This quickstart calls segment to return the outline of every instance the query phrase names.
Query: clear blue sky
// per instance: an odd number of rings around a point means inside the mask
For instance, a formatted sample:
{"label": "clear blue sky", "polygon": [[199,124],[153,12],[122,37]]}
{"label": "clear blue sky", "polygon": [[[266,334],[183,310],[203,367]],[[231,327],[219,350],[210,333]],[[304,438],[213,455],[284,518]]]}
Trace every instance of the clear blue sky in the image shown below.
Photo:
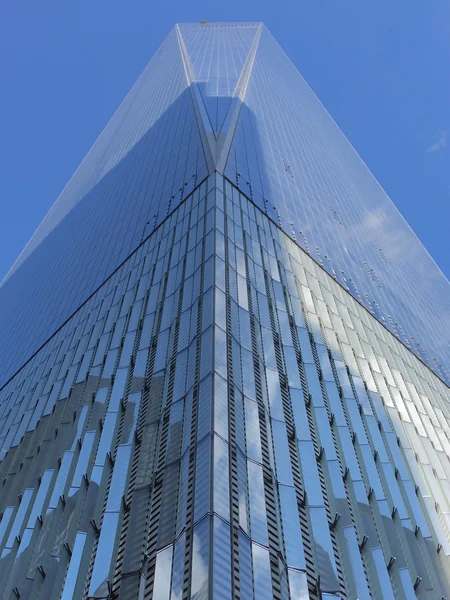
{"label": "clear blue sky", "polygon": [[225,0],[221,2],[166,0],[160,2],[145,0],[81,0],[72,3],[53,0],[3,0],[0,7],[0,135],[0,281],[7,271],[142,70],[175,22],[207,20],[264,21],[380,182],[446,275],[450,275],[449,223],[450,219],[450,5],[447,0],[380,0],[371,3],[358,0]]}

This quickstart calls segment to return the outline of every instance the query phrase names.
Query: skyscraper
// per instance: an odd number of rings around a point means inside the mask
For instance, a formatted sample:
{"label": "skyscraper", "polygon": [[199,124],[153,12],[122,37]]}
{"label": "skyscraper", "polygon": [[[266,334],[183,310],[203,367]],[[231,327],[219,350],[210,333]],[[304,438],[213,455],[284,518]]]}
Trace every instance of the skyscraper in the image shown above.
{"label": "skyscraper", "polygon": [[262,23],[201,23],[175,26],[44,219],[0,286],[0,590],[2,599],[255,599],[434,599],[450,596],[450,394],[448,386],[450,299],[448,282],[309,88]]}

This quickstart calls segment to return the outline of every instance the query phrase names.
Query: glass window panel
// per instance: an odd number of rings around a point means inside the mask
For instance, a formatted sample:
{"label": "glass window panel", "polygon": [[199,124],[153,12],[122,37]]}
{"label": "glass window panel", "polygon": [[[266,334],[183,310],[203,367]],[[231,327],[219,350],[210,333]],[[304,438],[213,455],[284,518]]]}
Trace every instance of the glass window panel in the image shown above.
{"label": "glass window panel", "polygon": [[184,453],[188,447],[190,442],[191,430],[192,403],[192,389],[187,394],[185,400],[185,414],[184,419],[183,432],[182,453]]}
{"label": "glass window panel", "polygon": [[119,368],[116,373],[109,403],[108,408],[109,411],[117,411],[119,407],[121,398],[123,399],[126,381],[128,373],[128,367],[124,368]]}
{"label": "glass window panel", "polygon": [[109,596],[109,581],[111,568],[111,564],[115,548],[116,538],[119,521],[119,513],[115,512],[106,512],[103,519],[95,560],[88,592],[89,596],[102,598]]}
{"label": "glass window panel", "polygon": [[343,390],[344,396],[347,398],[353,398],[353,391],[349,379],[345,364],[341,361],[334,360],[334,362],[338,373],[338,377]]}
{"label": "glass window panel", "polygon": [[413,481],[409,480],[403,482],[406,492],[412,511],[415,520],[421,529],[421,532],[424,538],[426,538],[430,536],[428,525],[425,519],[423,511],[418,499]]}
{"label": "glass window panel", "polygon": [[247,311],[248,309],[247,283],[246,278],[238,274],[237,276],[238,292],[239,306]]}
{"label": "glass window panel", "polygon": [[49,504],[49,509],[53,509],[57,507],[58,502],[61,495],[64,494],[65,489],[67,480],[71,466],[74,454],[74,451],[68,451],[64,453],[61,464],[54,487],[52,495]]}
{"label": "glass window panel", "polygon": [[192,555],[191,590],[191,596],[192,600],[201,600],[208,597],[209,593],[209,556],[210,534],[210,519],[206,518],[197,525],[194,529],[194,535]]}
{"label": "glass window panel", "polygon": [[15,560],[16,562],[18,558],[28,547],[29,545],[34,532],[32,528],[26,528],[21,535],[19,547],[18,547],[16,556]]}
{"label": "glass window panel", "polygon": [[352,378],[357,392],[358,398],[363,407],[363,411],[365,415],[372,415],[373,413],[365,387],[363,382],[361,378],[354,375],[353,374]]}
{"label": "glass window panel", "polygon": [[231,373],[234,386],[238,388],[241,393],[243,389],[242,384],[241,354],[241,347],[238,341],[233,337],[232,340],[233,369]]}
{"label": "glass window panel", "polygon": [[285,546],[287,564],[292,567],[300,569],[306,568],[298,511],[296,494],[294,488],[281,485],[279,488],[281,515],[283,523],[283,534]]}
{"label": "glass window panel", "polygon": [[[213,345],[212,337],[213,333],[213,328],[211,327],[202,334],[201,349],[200,374],[201,379],[212,371]],[[223,362],[218,372],[221,373],[226,379],[226,367],[225,369],[225,373],[223,373]],[[222,361],[223,361],[224,357],[222,353],[221,357]],[[220,331],[218,328],[214,328],[215,330]],[[226,354],[225,359],[226,361]]]}
{"label": "glass window panel", "polygon": [[309,595],[307,577],[305,572],[297,571],[292,569],[288,569],[288,576],[290,592],[292,598],[296,600],[309,600],[310,596]]}
{"label": "glass window panel", "polygon": [[350,563],[358,596],[358,600],[369,600],[373,597],[369,591],[365,575],[364,574],[364,567],[361,556],[355,530],[353,527],[344,527],[344,534],[346,541],[349,554],[351,559]]}
{"label": "glass window panel", "polygon": [[308,384],[309,391],[312,397],[312,401],[314,406],[324,406],[324,402],[321,388],[318,376],[317,370],[314,364],[305,364],[305,372]]}
{"label": "glass window panel", "polygon": [[214,436],[214,511],[228,520],[230,520],[229,491],[229,467],[228,444],[216,436]]}
{"label": "glass window panel", "polygon": [[318,471],[316,457],[314,447],[312,441],[298,441],[299,454],[303,475],[304,484],[307,494],[308,506],[323,506],[324,503]]}
{"label": "glass window panel", "polygon": [[315,507],[311,507],[309,511],[313,532],[313,536],[321,580],[321,590],[334,591],[339,589],[339,585],[337,577],[337,570],[330,535],[328,521],[325,508]]}
{"label": "glass window panel", "polygon": [[297,439],[302,439],[307,440],[311,438],[308,422],[308,420],[304,398],[302,389],[297,389],[291,388],[290,392],[294,422],[296,430],[296,435]]}
{"label": "glass window panel", "polygon": [[196,521],[210,510],[210,438],[209,436],[197,445],[196,460],[195,485],[195,497],[194,520]]}
{"label": "glass window panel", "polygon": [[366,433],[362,421],[358,406],[355,400],[348,399],[346,403],[348,415],[349,415],[352,429],[357,436],[359,444],[364,444],[368,443]]}
{"label": "glass window panel", "polygon": [[171,600],[180,600],[182,596],[184,573],[185,545],[185,533],[177,541],[175,544],[174,556],[173,560],[172,581]]}
{"label": "glass window panel", "polygon": [[128,367],[130,361],[134,346],[136,334],[136,331],[132,331],[125,336],[125,339],[121,354],[119,367]]}
{"label": "glass window panel", "polygon": [[350,471],[351,479],[355,481],[357,480],[361,480],[362,478],[358,462],[356,457],[355,450],[353,445],[348,427],[338,427],[339,437],[342,447],[344,453],[345,461],[346,466],[348,467]]}
{"label": "glass window panel", "polygon": [[153,593],[155,598],[159,600],[169,600],[170,596],[170,588],[172,568],[172,563],[173,547],[172,545],[157,553],[156,558]]}
{"label": "glass window panel", "polygon": [[245,417],[246,439],[248,457],[258,462],[262,462],[261,447],[261,443],[258,406],[257,403],[245,397]]}
{"label": "glass window panel", "polygon": [[254,543],[252,545],[254,580],[254,584],[255,600],[273,600],[272,589],[272,585],[270,573],[270,563],[268,550]]}
{"label": "glass window panel", "polygon": [[82,362],[79,372],[77,376],[76,383],[79,383],[85,380],[86,375],[90,364],[93,352],[93,349],[89,349],[84,356]]}
{"label": "glass window panel", "polygon": [[387,568],[382,549],[378,547],[371,550],[374,561],[379,583],[383,593],[383,600],[395,600],[396,596],[394,593]]}
{"label": "glass window panel", "polygon": [[190,344],[188,351],[188,358],[187,379],[186,388],[189,392],[193,387],[196,375],[197,354],[197,350],[196,337],[194,336]]}
{"label": "glass window panel", "polygon": [[264,326],[261,329],[261,333],[262,337],[264,353],[265,364],[272,369],[276,370],[277,366],[273,341],[273,336],[272,331],[265,327],[270,324],[270,320],[265,320],[260,323]]}
{"label": "glass window panel", "polygon": [[[284,346],[292,347],[293,345],[290,324],[289,320],[288,315],[285,310],[280,309],[277,311],[280,331],[281,340]],[[284,296],[282,300],[284,306]]]}
{"label": "glass window panel", "polygon": [[221,290],[225,291],[226,287],[225,282],[225,261],[220,258],[221,257],[216,256],[215,265],[215,280],[216,284]]}
{"label": "glass window panel", "polygon": [[400,392],[396,387],[390,386],[389,390],[394,401],[396,407],[403,420],[409,422],[411,421],[403,399]]}
{"label": "glass window panel", "polygon": [[125,416],[123,423],[123,427],[121,437],[121,444],[131,444],[134,438],[134,434],[137,427],[141,397],[141,392],[136,392],[129,395],[127,400]]}
{"label": "glass window panel", "polygon": [[174,302],[174,294],[165,297],[163,305],[163,310],[161,320],[161,330],[165,330],[165,329],[169,328],[173,320]]}
{"label": "glass window panel", "polygon": [[[76,431],[73,440],[70,450],[75,450],[77,446],[78,442],[82,438],[88,412],[89,406],[86,404],[81,407],[81,410],[78,418]],[[97,397],[100,393],[100,397],[101,399],[100,389],[96,397],[96,403],[97,401]]]}
{"label": "glass window panel", "polygon": [[97,403],[104,404],[108,395],[109,389],[109,387],[100,387],[96,394],[95,399],[95,403]]}
{"label": "glass window panel", "polygon": [[168,437],[166,445],[166,464],[178,459],[180,457],[181,447],[181,442],[183,423],[184,402],[181,400],[172,404],[170,410],[170,414],[168,428]]}
{"label": "glass window panel", "polygon": [[267,386],[271,417],[280,421],[284,420],[284,413],[281,398],[281,393],[279,377],[278,371],[266,368],[266,376]]}
{"label": "glass window panel", "polygon": [[399,487],[392,465],[389,463],[383,463],[382,466],[383,472],[386,479],[387,487],[392,498],[394,506],[397,508],[399,515],[400,519],[407,519],[408,515]]}
{"label": "glass window panel", "polygon": [[3,514],[2,518],[0,522],[0,544],[2,544],[3,540],[4,537],[10,521],[15,508],[14,506],[7,506],[3,512]]}
{"label": "glass window panel", "polygon": [[14,541],[15,537],[19,535],[21,531],[25,517],[27,511],[32,497],[34,493],[34,489],[30,488],[26,488],[24,492],[13,523],[11,528],[9,534],[6,544],[6,548],[12,548]]}
{"label": "glass window panel", "polygon": [[181,460],[179,479],[177,514],[176,521],[176,536],[185,527],[186,523],[187,500],[189,483],[189,455],[185,454]]}
{"label": "glass window panel", "polygon": [[[28,426],[27,431],[33,431],[36,427],[37,423],[39,420],[42,414],[45,404],[47,400],[47,396],[45,395],[40,397],[37,403],[32,417]],[[1,440],[0,443],[1,445]],[[1,452],[0,455],[1,457]]]}
{"label": "glass window panel", "polygon": [[240,579],[241,597],[244,599],[253,599],[253,578],[251,554],[251,542],[240,530],[239,535],[239,565]]}
{"label": "glass window panel", "polygon": [[223,378],[227,379],[227,356],[226,333],[216,326],[215,331],[215,369]]}
{"label": "glass window panel", "polygon": [[239,506],[239,521],[240,525],[245,532],[249,534],[248,511],[248,501],[247,503],[248,488],[246,462],[245,456],[241,452],[237,451],[237,468],[238,484]]}
{"label": "glass window panel", "polygon": [[185,394],[187,368],[188,352],[186,349],[181,352],[177,354],[176,361],[174,382],[173,395],[173,402],[175,402]]}
{"label": "glass window panel", "polygon": [[113,336],[111,342],[111,346],[109,346],[113,349],[119,347],[123,334],[126,318],[127,317],[122,317],[116,321]]}
{"label": "glass window panel", "polygon": [[215,323],[224,330],[226,330],[226,297],[224,293],[217,287],[215,289]]}
{"label": "glass window panel", "polygon": [[232,335],[235,340],[239,341],[240,337],[239,309],[238,304],[233,300],[231,300],[230,305],[230,311],[231,331]]}
{"label": "glass window panel", "polygon": [[302,357],[303,362],[309,364],[314,364],[314,361],[312,353],[310,341],[309,334],[306,328],[302,327],[297,327],[297,329]]}
{"label": "glass window panel", "polygon": [[[27,527],[32,528],[36,525],[36,520],[41,514],[42,508],[49,489],[50,483],[53,476],[54,471],[52,470],[45,470],[42,476],[40,485],[28,520]],[[0,544],[1,542],[1,535],[0,537]]]}
{"label": "glass window panel", "polygon": [[178,345],[178,349],[181,350],[187,347],[189,342],[189,331],[191,316],[191,308],[186,309],[181,315],[180,319],[179,332]]}
{"label": "glass window panel", "polygon": [[376,418],[372,416],[368,416],[366,419],[366,424],[373,444],[378,454],[379,460],[382,462],[388,462],[389,460],[384,442],[380,432]]}
{"label": "glass window panel", "polygon": [[399,569],[399,574],[400,578],[406,598],[413,598],[416,596],[415,592],[411,578],[411,574],[407,568]]}
{"label": "glass window panel", "polygon": [[166,365],[166,360],[168,340],[169,333],[168,329],[160,332],[157,342],[157,347],[154,365],[154,373],[164,369]]}
{"label": "glass window panel", "polygon": [[232,596],[231,573],[230,531],[230,526],[217,517],[214,517],[213,540],[213,598],[219,600],[231,600]]}
{"label": "glass window panel", "polygon": [[103,424],[103,427],[97,451],[95,463],[97,465],[104,465],[106,459],[107,453],[111,451],[112,444],[112,440],[113,440],[117,422],[118,412],[108,412],[105,417]]}
{"label": "glass window panel", "polygon": [[240,342],[243,347],[251,349],[252,345],[252,340],[250,322],[250,316],[248,311],[241,308],[239,310],[239,316]]}
{"label": "glass window panel", "polygon": [[82,532],[77,532],[74,545],[72,551],[70,562],[65,581],[63,591],[61,596],[61,600],[72,600],[75,596],[75,590],[78,578],[80,574],[79,570],[82,556],[87,536],[87,534]]}
{"label": "glass window panel", "polygon": [[106,347],[108,342],[109,336],[110,335],[106,333],[101,336],[96,352],[94,360],[94,364],[99,364],[102,362],[105,355]]}
{"label": "glass window panel", "polygon": [[242,365],[243,391],[245,395],[251,398],[256,398],[255,383],[254,368],[253,359],[253,355],[251,351],[244,348],[243,347],[241,353]]}
{"label": "glass window panel", "polygon": [[292,471],[291,466],[289,449],[285,424],[281,422],[272,420],[272,431],[276,465],[277,479],[279,483],[287,485],[293,485]]}
{"label": "glass window panel", "polygon": [[366,469],[368,476],[370,485],[373,489],[375,493],[375,498],[380,499],[384,499],[384,492],[374,459],[372,449],[367,445],[362,445],[358,448],[363,458]]}
{"label": "glass window panel", "polygon": [[327,411],[325,407],[317,407],[315,410],[316,419],[317,423],[321,446],[324,448],[327,460],[332,460],[337,458],[336,451],[332,434]]}
{"label": "glass window panel", "polygon": [[214,397],[214,430],[226,440],[228,440],[228,395],[227,384],[224,380],[217,376],[214,379],[214,388],[215,392]]}
{"label": "glass window panel", "polygon": [[214,322],[212,317],[213,313],[213,289],[210,289],[205,292],[203,297],[202,314],[202,331],[208,328]]}
{"label": "glass window panel", "polygon": [[250,513],[251,535],[254,540],[265,545],[268,544],[266,511],[262,467],[256,464],[251,461],[247,461]]}
{"label": "glass window panel", "polygon": [[114,467],[108,498],[106,509],[108,511],[119,511],[121,507],[122,497],[125,492],[126,484],[128,477],[128,470],[131,453],[131,448],[130,444],[125,446],[119,446],[116,453]]}
{"label": "glass window panel", "polygon": [[293,347],[284,347],[284,354],[288,379],[289,386],[297,388],[301,388],[301,384],[299,374],[297,359],[295,351]]}
{"label": "glass window panel", "polygon": [[208,377],[201,382],[199,392],[197,434],[199,440],[201,440],[205,435],[211,431],[211,399],[212,401],[211,392],[211,377]]}
{"label": "glass window panel", "polygon": [[44,415],[50,415],[56,402],[59,397],[59,394],[62,386],[63,380],[58,380],[60,381],[55,382],[49,397],[47,403],[43,412]]}
{"label": "glass window panel", "polygon": [[230,244],[229,245],[229,293],[233,301],[237,304],[238,299],[237,296],[237,275],[235,269],[231,265],[235,264],[234,253],[234,245]]}
{"label": "glass window panel", "polygon": [[409,413],[411,416],[412,420],[418,431],[419,435],[425,437],[427,434],[422,421],[415,405],[411,402],[406,402],[406,404],[408,408]]}
{"label": "glass window panel", "polygon": [[85,433],[83,440],[80,453],[77,462],[71,485],[76,487],[80,487],[81,485],[83,475],[88,472],[88,466],[90,458],[92,451],[94,440],[96,436],[96,432],[91,431]]}

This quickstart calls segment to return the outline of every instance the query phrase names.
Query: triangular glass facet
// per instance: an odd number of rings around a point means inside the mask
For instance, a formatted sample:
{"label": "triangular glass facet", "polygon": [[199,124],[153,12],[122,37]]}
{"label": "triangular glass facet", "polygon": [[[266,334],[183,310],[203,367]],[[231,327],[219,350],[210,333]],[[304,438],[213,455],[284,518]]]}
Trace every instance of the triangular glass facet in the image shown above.
{"label": "triangular glass facet", "polygon": [[209,120],[209,125],[216,137],[221,132],[241,75],[257,33],[259,23],[215,23],[210,25],[206,23],[197,24],[179,24],[179,29],[189,64],[192,83],[197,85]]}

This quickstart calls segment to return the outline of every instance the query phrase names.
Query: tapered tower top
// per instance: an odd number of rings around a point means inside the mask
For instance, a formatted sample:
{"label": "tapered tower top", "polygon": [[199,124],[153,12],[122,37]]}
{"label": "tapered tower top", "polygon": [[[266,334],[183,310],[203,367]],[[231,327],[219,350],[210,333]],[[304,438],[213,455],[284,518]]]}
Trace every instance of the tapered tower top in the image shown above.
{"label": "tapered tower top", "polygon": [[318,99],[262,23],[201,23],[176,24],[52,207],[0,286],[0,382],[4,383],[113,272],[164,219],[214,170],[224,175],[333,276],[345,288],[442,378],[447,379],[444,365],[449,363],[450,294],[448,282]]}

